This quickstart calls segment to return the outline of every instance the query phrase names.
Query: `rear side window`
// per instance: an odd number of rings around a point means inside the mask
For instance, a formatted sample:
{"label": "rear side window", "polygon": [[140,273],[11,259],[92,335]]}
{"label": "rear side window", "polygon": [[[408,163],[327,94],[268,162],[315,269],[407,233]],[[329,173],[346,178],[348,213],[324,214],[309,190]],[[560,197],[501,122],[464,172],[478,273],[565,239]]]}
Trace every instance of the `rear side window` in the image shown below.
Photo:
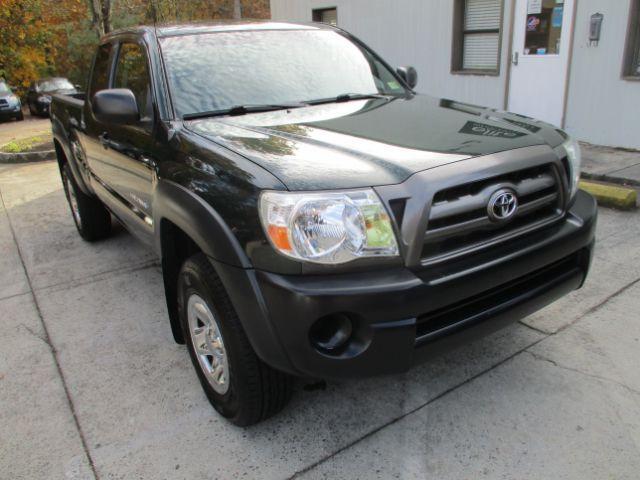
{"label": "rear side window", "polygon": [[90,98],[92,98],[95,93],[101,90],[108,88],[110,67],[110,63],[112,44],[108,43],[100,46],[96,55],[89,91]]}
{"label": "rear side window", "polygon": [[152,117],[152,105],[150,81],[147,65],[147,61],[145,51],[139,44],[133,43],[123,43],[120,48],[116,69],[113,88],[126,88],[132,91],[136,99],[142,120],[143,119]]}

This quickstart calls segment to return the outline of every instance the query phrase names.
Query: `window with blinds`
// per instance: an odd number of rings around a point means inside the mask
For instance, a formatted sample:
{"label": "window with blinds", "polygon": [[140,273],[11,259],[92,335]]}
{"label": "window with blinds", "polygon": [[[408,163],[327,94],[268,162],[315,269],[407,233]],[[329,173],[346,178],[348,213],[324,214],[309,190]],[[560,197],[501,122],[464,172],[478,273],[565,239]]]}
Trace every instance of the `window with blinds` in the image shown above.
{"label": "window with blinds", "polygon": [[335,26],[337,26],[337,8],[325,8],[321,9],[314,9],[312,12],[312,18],[314,22],[318,22],[325,23]]}
{"label": "window with blinds", "polygon": [[454,31],[457,38],[454,39],[454,70],[463,71],[473,71],[490,73],[499,71],[500,41],[500,33],[502,17],[502,6],[503,0],[457,0]]}
{"label": "window with blinds", "polygon": [[623,74],[623,78],[636,80],[640,80],[640,0],[632,0],[630,10],[626,44],[624,57]]}

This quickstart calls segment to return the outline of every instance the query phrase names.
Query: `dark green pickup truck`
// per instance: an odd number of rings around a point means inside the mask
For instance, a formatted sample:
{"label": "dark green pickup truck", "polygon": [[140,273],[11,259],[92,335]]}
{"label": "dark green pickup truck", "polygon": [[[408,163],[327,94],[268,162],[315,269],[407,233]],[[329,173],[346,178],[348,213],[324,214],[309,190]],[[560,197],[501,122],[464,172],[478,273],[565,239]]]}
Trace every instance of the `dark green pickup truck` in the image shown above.
{"label": "dark green pickup truck", "polygon": [[51,119],[62,180],[78,231],[89,242],[108,237],[113,215],[161,258],[170,325],[176,341],[187,344],[195,369],[211,403],[221,414],[240,426],[257,422],[279,411],[290,398],[294,377],[337,379],[402,372],[416,363],[528,315],[582,285],[589,270],[597,212],[594,199],[578,189],[580,154],[577,143],[553,126],[526,117],[414,93],[418,75],[412,67],[393,69],[355,37],[331,26],[261,22],[136,28],[113,33],[100,40],[85,96],[53,96]]}

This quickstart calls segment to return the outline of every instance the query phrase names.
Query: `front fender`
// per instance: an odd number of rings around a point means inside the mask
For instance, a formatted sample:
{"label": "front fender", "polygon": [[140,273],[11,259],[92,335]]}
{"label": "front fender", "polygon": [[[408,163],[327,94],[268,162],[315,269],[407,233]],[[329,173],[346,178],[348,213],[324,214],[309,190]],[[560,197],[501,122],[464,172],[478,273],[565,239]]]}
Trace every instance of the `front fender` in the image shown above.
{"label": "front fender", "polygon": [[[220,262],[243,268],[251,268],[251,263],[232,231],[217,212],[201,198],[181,185],[167,180],[159,180],[156,187],[153,211],[154,225],[160,226],[162,220],[169,220],[191,238],[206,255]],[[156,252],[162,253],[161,238],[158,227],[155,242]]]}

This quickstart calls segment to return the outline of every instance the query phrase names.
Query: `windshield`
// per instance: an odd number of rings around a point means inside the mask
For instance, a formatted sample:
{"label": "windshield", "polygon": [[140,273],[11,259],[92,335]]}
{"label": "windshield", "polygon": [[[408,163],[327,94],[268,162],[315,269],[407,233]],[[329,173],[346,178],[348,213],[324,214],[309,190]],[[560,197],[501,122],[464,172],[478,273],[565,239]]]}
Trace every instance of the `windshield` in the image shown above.
{"label": "windshield", "polygon": [[270,105],[330,98],[345,94],[382,94],[399,95],[407,92],[394,75],[370,52],[336,32],[322,30],[258,31],[226,32],[170,37],[160,40],[175,110],[180,115],[222,110],[241,105]]}
{"label": "windshield", "polygon": [[60,90],[71,90],[75,87],[66,79],[52,79],[48,80],[42,82],[39,86],[39,90],[45,92]]}
{"label": "windshield", "polygon": [[11,93],[11,92],[8,86],[4,81],[0,81],[0,94],[2,94]]}

